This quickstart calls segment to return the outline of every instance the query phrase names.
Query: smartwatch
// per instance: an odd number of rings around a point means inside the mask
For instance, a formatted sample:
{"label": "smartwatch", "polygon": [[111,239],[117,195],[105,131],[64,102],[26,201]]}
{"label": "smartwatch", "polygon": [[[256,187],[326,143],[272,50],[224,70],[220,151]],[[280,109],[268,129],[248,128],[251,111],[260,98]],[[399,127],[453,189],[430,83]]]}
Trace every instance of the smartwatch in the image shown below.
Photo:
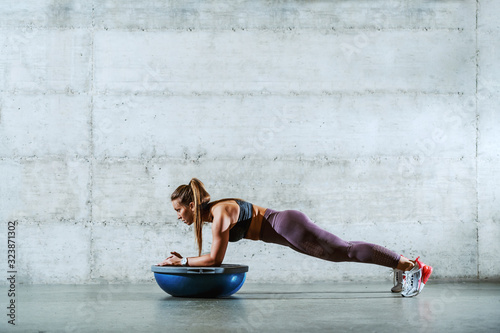
{"label": "smartwatch", "polygon": [[188,262],[187,257],[183,257],[185,258],[182,258],[181,263],[182,266],[187,266],[188,264]]}

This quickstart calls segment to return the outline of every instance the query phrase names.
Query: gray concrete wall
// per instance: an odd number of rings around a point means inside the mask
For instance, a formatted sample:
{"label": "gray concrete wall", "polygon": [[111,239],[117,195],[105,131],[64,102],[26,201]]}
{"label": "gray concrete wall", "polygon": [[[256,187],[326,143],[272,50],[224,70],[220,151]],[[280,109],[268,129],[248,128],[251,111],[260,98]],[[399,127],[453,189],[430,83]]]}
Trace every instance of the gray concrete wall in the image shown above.
{"label": "gray concrete wall", "polygon": [[[345,239],[375,242],[412,258],[419,255],[435,267],[435,278],[499,278],[500,270],[496,254],[500,251],[499,162],[500,85],[498,60],[500,4],[494,0],[402,1],[202,1],[33,0],[1,2],[0,69],[0,244],[4,244],[1,268],[6,270],[7,222],[17,220],[16,241],[18,281],[25,283],[62,283],[145,282],[153,279],[148,266],[165,258],[171,249],[192,257],[196,252],[192,230],[178,222],[168,199],[174,188],[195,176],[204,181],[213,198],[240,196],[258,205],[278,209],[300,209],[319,225]],[[324,280],[389,279],[390,270],[371,265],[326,263],[278,246],[245,240],[229,246],[226,262],[249,264],[248,281],[302,282]],[[205,230],[205,250],[210,249],[210,227]]]}

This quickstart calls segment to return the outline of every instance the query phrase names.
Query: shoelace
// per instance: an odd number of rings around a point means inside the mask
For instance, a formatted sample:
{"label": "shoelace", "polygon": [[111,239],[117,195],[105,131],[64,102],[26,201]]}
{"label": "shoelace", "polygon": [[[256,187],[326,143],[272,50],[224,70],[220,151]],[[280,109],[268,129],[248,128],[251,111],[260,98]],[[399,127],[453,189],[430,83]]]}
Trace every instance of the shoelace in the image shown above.
{"label": "shoelace", "polygon": [[393,272],[393,283],[394,287],[399,286],[397,285],[402,284],[403,276],[403,272],[400,270],[394,269]]}
{"label": "shoelace", "polygon": [[403,278],[403,272],[399,270],[398,269],[395,273],[395,282],[397,283],[401,283]]}
{"label": "shoelace", "polygon": [[402,293],[407,293],[412,290],[416,290],[418,287],[418,281],[420,278],[422,273],[420,268],[416,269],[413,269],[404,273],[403,276],[403,289]]}
{"label": "shoelace", "polygon": [[412,280],[411,278],[409,279],[405,271],[403,274],[402,289],[402,293],[406,292],[408,290],[408,286],[409,284],[408,280]]}
{"label": "shoelace", "polygon": [[416,274],[419,271],[414,269],[413,267],[411,270],[403,273],[403,292],[411,290],[415,287],[414,286]]}

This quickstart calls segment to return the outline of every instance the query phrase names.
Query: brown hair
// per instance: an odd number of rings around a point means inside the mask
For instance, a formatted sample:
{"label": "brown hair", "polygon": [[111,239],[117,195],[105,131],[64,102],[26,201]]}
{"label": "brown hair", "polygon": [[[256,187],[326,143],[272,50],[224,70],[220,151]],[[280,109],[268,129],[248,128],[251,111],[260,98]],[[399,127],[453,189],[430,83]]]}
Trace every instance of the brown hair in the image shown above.
{"label": "brown hair", "polygon": [[172,193],[171,197],[171,201],[179,199],[181,204],[187,206],[192,202],[194,203],[194,227],[195,237],[198,247],[199,255],[201,255],[202,247],[202,227],[203,223],[202,218],[202,211],[206,204],[210,202],[210,195],[206,190],[204,184],[200,180],[196,178],[192,178],[189,185],[181,185]]}

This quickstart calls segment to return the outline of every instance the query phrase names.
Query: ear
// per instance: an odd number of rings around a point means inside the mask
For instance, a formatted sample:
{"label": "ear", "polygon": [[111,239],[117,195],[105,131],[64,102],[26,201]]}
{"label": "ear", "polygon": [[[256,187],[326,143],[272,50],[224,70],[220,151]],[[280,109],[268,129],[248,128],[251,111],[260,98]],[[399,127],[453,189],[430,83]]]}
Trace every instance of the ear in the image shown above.
{"label": "ear", "polygon": [[194,202],[190,202],[189,204],[189,208],[194,212],[194,208],[195,206]]}

